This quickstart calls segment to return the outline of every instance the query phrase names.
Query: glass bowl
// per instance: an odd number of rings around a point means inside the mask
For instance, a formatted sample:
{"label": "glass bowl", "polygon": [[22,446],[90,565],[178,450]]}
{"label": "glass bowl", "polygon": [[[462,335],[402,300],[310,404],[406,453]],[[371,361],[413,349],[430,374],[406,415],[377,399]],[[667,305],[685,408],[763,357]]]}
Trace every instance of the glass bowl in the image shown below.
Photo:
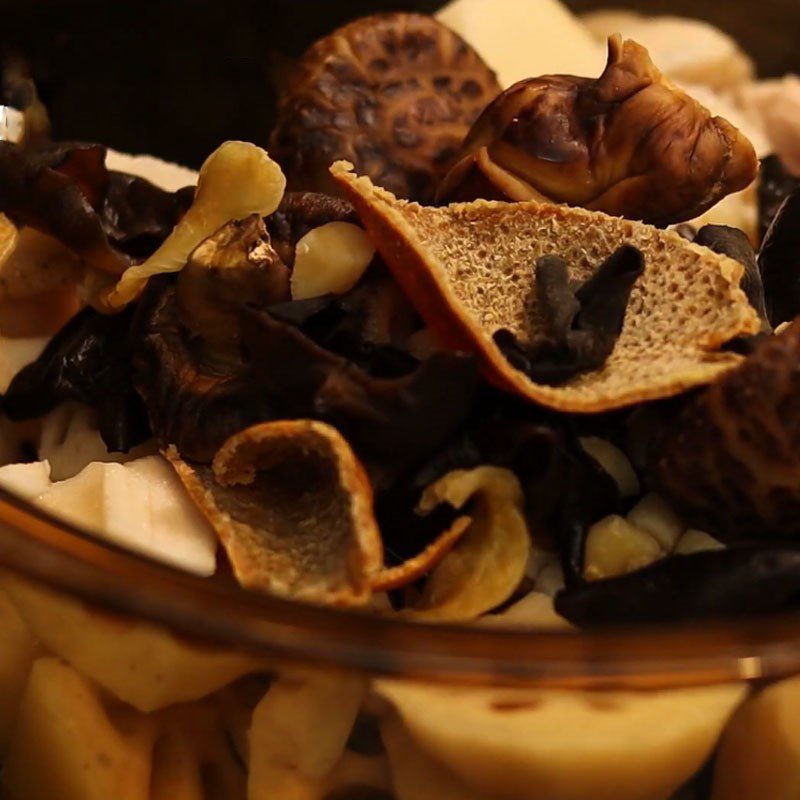
{"label": "glass bowl", "polygon": [[[800,686],[800,614],[705,624],[579,632],[423,625],[371,614],[301,604],[243,591],[222,578],[195,578],[103,542],[0,491],[0,763],[0,797],[10,800],[129,798],[133,800],[469,800],[590,800],[725,800],[793,796],[760,794],[765,775],[792,782],[800,771],[795,749],[798,715],[787,735],[783,718]],[[773,755],[747,757],[764,740]],[[772,758],[791,766],[775,774]]]}

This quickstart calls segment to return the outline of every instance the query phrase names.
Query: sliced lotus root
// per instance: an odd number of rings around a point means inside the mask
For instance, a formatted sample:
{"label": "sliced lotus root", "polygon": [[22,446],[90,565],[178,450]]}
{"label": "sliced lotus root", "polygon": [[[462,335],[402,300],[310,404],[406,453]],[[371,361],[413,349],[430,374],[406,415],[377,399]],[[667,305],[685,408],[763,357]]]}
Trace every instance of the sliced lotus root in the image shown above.
{"label": "sliced lotus root", "polygon": [[319,422],[303,420],[259,424],[231,437],[219,450],[211,467],[188,465],[172,447],[166,454],[195,502],[211,522],[228,556],[238,581],[245,587],[308,601],[342,605],[365,603],[371,596],[371,580],[382,567],[382,543],[372,510],[372,493],[369,481],[348,444],[334,428]]}
{"label": "sliced lotus root", "polygon": [[[744,269],[738,262],[686,241],[677,234],[635,222],[575,208],[530,202],[511,204],[486,200],[434,209],[396,199],[391,193],[352,173],[352,164],[338,163],[331,172],[351,200],[395,278],[431,328],[452,348],[478,353],[486,376],[495,384],[548,407],[567,412],[598,412],[677,394],[697,385],[708,383],[740,362],[741,356],[718,349],[733,338],[759,331],[759,319],[739,285]],[[497,331],[507,329],[526,345],[543,326],[536,298],[534,266],[539,256],[557,254],[568,263],[571,279],[582,282],[611,254],[628,243],[643,253],[646,267],[632,290],[623,328],[613,351],[601,369],[578,376],[559,388],[535,383],[508,362],[492,338]]]}
{"label": "sliced lotus root", "polygon": [[292,190],[331,191],[332,185],[328,169],[338,159],[348,158],[363,172],[401,196],[430,201],[477,116],[502,91],[493,72],[466,42],[431,16],[395,13],[369,16],[352,22],[313,44],[294,69],[290,88],[280,99],[277,125],[272,137],[272,153],[283,166]]}
{"label": "sliced lotus root", "polygon": [[677,420],[665,430],[659,447],[654,448],[651,467],[652,478],[693,526],[701,527],[723,537],[778,536],[797,537],[800,530],[800,370],[800,323],[795,322],[779,335],[766,338],[738,369],[727,375],[687,405]]}

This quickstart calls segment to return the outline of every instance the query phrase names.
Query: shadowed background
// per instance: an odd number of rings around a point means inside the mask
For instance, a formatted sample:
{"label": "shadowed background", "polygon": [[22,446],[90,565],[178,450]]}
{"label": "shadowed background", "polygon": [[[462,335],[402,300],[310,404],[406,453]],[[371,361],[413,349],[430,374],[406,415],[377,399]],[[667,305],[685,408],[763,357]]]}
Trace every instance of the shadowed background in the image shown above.
{"label": "shadowed background", "polygon": [[[149,152],[196,167],[223,139],[238,138],[265,144],[272,124],[274,105],[272,76],[316,38],[349,19],[374,11],[415,9],[430,12],[443,4],[426,0],[350,0],[227,0],[219,3],[142,0],[33,0],[4,7],[0,46],[21,51],[29,58],[43,98],[50,108],[56,138],[100,141],[129,152]],[[577,11],[603,7],[629,7],[645,13],[668,13],[704,17],[734,35],[756,59],[762,76],[800,70],[800,2],[796,0],[705,0],[610,0],[606,3],[586,0],[566,0]],[[493,0],[481,0],[492,14]]]}

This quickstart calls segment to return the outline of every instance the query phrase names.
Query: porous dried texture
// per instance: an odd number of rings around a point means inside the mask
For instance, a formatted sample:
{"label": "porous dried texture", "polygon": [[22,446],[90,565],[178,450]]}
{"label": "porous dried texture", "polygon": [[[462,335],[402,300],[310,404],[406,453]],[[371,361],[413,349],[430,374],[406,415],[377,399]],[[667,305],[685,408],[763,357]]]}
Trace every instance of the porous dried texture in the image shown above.
{"label": "porous dried texture", "polygon": [[[596,212],[532,202],[513,204],[483,201],[432,209],[399,200],[364,177],[355,177],[349,164],[336,164],[332,172],[351,199],[387,264],[422,316],[449,346],[478,353],[487,376],[496,384],[546,406],[568,412],[598,412],[679,393],[691,387],[710,382],[739,363],[741,357],[718,349],[737,335],[755,333],[759,328],[758,316],[739,287],[743,269],[738,262],[688,242],[674,233]],[[557,254],[569,264],[571,278],[584,281],[599,264],[623,244],[635,245],[645,256],[645,270],[632,290],[623,330],[603,369],[579,376],[560,388],[536,384],[508,363],[491,337],[498,329],[507,328],[525,344],[542,326],[535,291],[534,261],[542,255]]]}
{"label": "porous dried texture", "polygon": [[370,597],[370,580],[382,567],[382,543],[372,510],[372,492],[367,476],[346,442],[335,429],[321,423],[305,420],[257,425],[231,437],[219,451],[211,468],[188,465],[171,447],[167,455],[193,499],[212,524],[223,545],[239,582],[245,587],[312,602],[344,605],[365,603]]}
{"label": "porous dried texture", "polygon": [[656,483],[693,525],[724,536],[797,536],[800,532],[800,369],[800,323],[796,322],[778,336],[768,338],[740,367],[709,388],[688,406],[664,435],[661,448],[656,451],[652,472]]}
{"label": "porous dried texture", "polygon": [[332,186],[328,169],[334,161],[344,158],[400,196],[421,200],[430,200],[478,114],[501,90],[493,72],[466,42],[428,15],[398,13],[369,16],[350,23],[312,45],[296,67],[289,91],[280,99],[278,123],[272,137],[272,151],[286,172],[291,190],[328,191]]}

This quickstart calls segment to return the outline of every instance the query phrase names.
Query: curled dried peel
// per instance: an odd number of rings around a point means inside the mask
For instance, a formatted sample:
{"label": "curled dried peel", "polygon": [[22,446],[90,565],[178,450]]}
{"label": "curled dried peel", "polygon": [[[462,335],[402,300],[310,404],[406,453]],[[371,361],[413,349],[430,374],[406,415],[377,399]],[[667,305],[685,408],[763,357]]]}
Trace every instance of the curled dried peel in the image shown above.
{"label": "curled dried peel", "polygon": [[472,500],[471,523],[461,540],[432,573],[424,586],[419,606],[411,612],[414,618],[425,620],[461,620],[472,619],[500,605],[510,597],[523,579],[531,547],[531,542],[523,514],[524,498],[517,478],[508,470],[492,467],[481,467],[468,471],[460,470],[449,473],[426,490],[420,503],[420,510],[425,513],[446,502],[458,510]]}
{"label": "curled dried peel", "polygon": [[180,271],[186,264],[190,254],[201,242],[230,221],[243,219],[253,214],[268,216],[278,208],[285,189],[286,181],[279,167],[264,150],[250,143],[229,141],[224,143],[207,158],[200,170],[195,198],[191,206],[166,240],[146,261],[125,271],[117,284],[99,301],[99,305],[108,312],[118,310],[134,300],[152,275]]}
{"label": "curled dried peel", "polygon": [[372,509],[372,493],[369,481],[348,444],[334,428],[322,423],[303,420],[259,424],[231,437],[217,453],[212,468],[188,465],[172,447],[166,454],[195,502],[209,519],[227,553],[237,579],[243,586],[312,602],[339,604],[360,604],[369,600],[371,579],[382,566],[382,544]]}
{"label": "curled dried peel", "polygon": [[[759,319],[739,287],[743,271],[741,264],[683,240],[677,234],[638,223],[580,209],[529,202],[513,204],[483,201],[433,208],[402,201],[350,171],[350,165],[340,161],[331,171],[354,205],[384,260],[421,315],[449,347],[478,353],[486,376],[500,387],[557,410],[569,412],[599,412],[680,393],[692,387],[707,383],[739,364],[741,356],[718,349],[731,338],[759,331]],[[623,330],[603,369],[579,376],[559,388],[534,383],[508,363],[491,336],[504,327],[526,342],[540,323],[535,294],[534,262],[544,254],[558,254],[569,263],[571,279],[585,280],[593,269],[623,244],[635,245],[645,256],[645,270],[632,291]]]}

